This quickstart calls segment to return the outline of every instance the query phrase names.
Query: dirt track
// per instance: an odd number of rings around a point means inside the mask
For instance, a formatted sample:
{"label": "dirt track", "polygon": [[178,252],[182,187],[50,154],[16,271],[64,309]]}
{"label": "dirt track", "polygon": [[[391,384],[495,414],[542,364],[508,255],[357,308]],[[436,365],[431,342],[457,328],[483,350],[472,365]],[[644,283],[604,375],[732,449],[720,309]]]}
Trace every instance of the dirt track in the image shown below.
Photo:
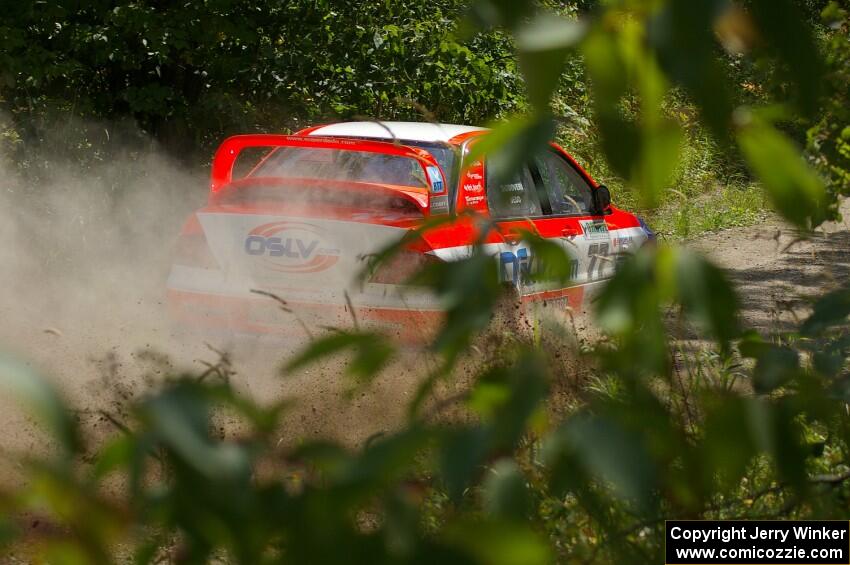
{"label": "dirt track", "polygon": [[[137,302],[129,313],[109,309],[106,316],[90,317],[71,327],[54,328],[42,320],[33,326],[24,306],[5,304],[0,309],[5,321],[0,330],[0,351],[11,351],[31,361],[60,386],[75,406],[83,407],[81,418],[96,436],[111,431],[111,424],[96,414],[100,409],[119,414],[126,399],[145,389],[145,382],[177,369],[203,370],[203,362],[215,362],[216,354],[200,344],[186,345],[173,337],[162,323],[160,298]],[[389,430],[403,420],[405,407],[429,361],[424,355],[406,355],[378,378],[368,390],[349,395],[350,381],[339,376],[344,363],[339,361],[285,378],[277,374],[280,363],[293,348],[226,343],[215,344],[232,350],[236,385],[259,400],[291,396],[299,401],[281,437],[285,441],[301,436],[331,436],[353,445],[374,434]],[[826,287],[845,281],[850,270],[850,219],[841,224],[829,226],[808,241],[798,241],[794,232],[777,221],[708,235],[690,243],[726,268],[741,292],[744,323],[765,333],[788,328],[796,318],[805,315],[808,297]],[[6,432],[0,441],[0,449],[27,453],[45,448],[32,422],[0,397],[0,424]],[[0,456],[0,477],[18,476],[8,459]],[[166,353],[171,361],[164,363],[157,353]],[[843,212],[850,218],[850,205],[844,205]]]}
{"label": "dirt track", "polygon": [[777,220],[770,221],[760,225],[723,231],[699,238],[690,244],[725,268],[738,289],[742,307],[742,317],[745,324],[763,333],[770,333],[791,329],[797,320],[806,315],[811,297],[839,284],[845,283],[850,273],[850,199],[842,204],[841,211],[845,218],[842,222],[827,224],[808,240],[800,240],[796,232]]}

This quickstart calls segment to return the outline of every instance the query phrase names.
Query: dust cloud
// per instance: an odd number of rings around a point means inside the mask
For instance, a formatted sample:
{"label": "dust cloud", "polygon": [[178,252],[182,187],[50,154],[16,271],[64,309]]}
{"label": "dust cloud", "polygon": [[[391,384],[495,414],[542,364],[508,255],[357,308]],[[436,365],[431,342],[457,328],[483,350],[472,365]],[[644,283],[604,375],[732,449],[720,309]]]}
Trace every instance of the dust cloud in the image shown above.
{"label": "dust cloud", "polygon": [[[305,342],[275,335],[252,338],[244,334],[187,333],[173,323],[166,301],[166,289],[180,231],[188,216],[208,201],[208,171],[191,171],[151,144],[146,151],[112,151],[112,158],[92,165],[52,162],[48,174],[41,174],[37,183],[21,173],[19,165],[0,160],[0,356],[10,354],[29,363],[54,382],[75,409],[91,444],[116,431],[114,420],[132,424],[128,403],[159,385],[169,375],[201,373],[223,353],[230,359],[229,379],[236,389],[260,402],[269,403],[285,398],[296,401],[281,425],[280,439],[283,444],[311,437],[333,439],[352,446],[399,426],[423,376],[440,363],[420,348],[401,347],[401,354],[368,387],[355,389],[345,373],[346,357],[337,358],[282,377],[280,364]],[[333,182],[346,182],[331,170],[327,191],[312,186],[306,203],[362,209],[397,219],[409,213],[409,204],[387,196],[376,186],[374,196],[346,195],[333,189]],[[364,267],[356,252],[384,237],[398,237],[400,230],[369,227],[368,235],[347,224],[343,235],[331,236],[317,247],[341,247],[335,268],[350,275]],[[34,424],[0,397],[0,425],[11,432],[0,438],[0,452],[31,452],[46,449]],[[276,204],[262,185],[248,184],[235,186],[230,196],[238,206],[256,206],[273,218]],[[466,389],[477,362],[488,363],[498,346],[481,346],[457,379],[441,384],[440,397],[451,398]],[[216,221],[240,222],[245,219],[204,218],[210,249],[236,248],[239,262],[245,260],[242,241],[233,241],[233,223],[216,233]],[[303,189],[297,183],[286,190],[285,206],[305,205]],[[316,287],[332,286],[329,270],[308,281]],[[17,476],[0,457],[0,481]],[[273,299],[268,299],[269,316],[284,316]],[[398,168],[399,179],[411,183],[409,169]],[[262,274],[248,280],[262,290]],[[289,168],[273,176],[298,176]],[[232,424],[225,433],[239,434],[238,425]],[[369,178],[356,178],[360,182],[376,182]]]}
{"label": "dust cloud", "polygon": [[[367,391],[350,394],[350,383],[343,377],[344,359],[283,378],[279,374],[280,363],[300,344],[284,341],[187,334],[175,328],[167,313],[166,286],[177,239],[186,217],[205,203],[208,196],[208,170],[190,171],[151,144],[148,150],[111,151],[110,159],[83,167],[75,163],[54,163],[35,183],[5,156],[0,155],[0,353],[28,362],[58,386],[79,414],[85,430],[96,438],[115,431],[105,413],[124,419],[128,400],[147,391],[165,376],[185,371],[198,375],[224,351],[234,363],[231,381],[240,390],[264,403],[286,396],[298,401],[281,433],[284,440],[308,436],[331,437],[353,445],[402,421],[407,397],[414,391],[422,357],[403,357]],[[0,451],[18,453],[40,449],[41,439],[31,421],[0,397],[0,425],[11,432],[0,440]],[[0,468],[0,479],[9,474]],[[270,310],[278,307],[269,299]]]}
{"label": "dust cloud", "polygon": [[[190,369],[198,355],[192,346],[175,341],[164,313],[164,286],[174,242],[185,214],[204,200],[205,178],[188,173],[173,160],[153,149],[142,151],[115,151],[109,160],[84,167],[57,159],[39,171],[39,181],[33,181],[5,154],[0,159],[0,353],[29,362],[59,387],[71,404],[84,413],[108,408],[115,394],[137,388],[129,382],[145,371],[164,371],[152,361],[155,351],[168,355],[169,362]],[[38,443],[31,426],[19,412],[3,404],[3,428],[10,431],[0,443],[2,449],[28,450]]]}

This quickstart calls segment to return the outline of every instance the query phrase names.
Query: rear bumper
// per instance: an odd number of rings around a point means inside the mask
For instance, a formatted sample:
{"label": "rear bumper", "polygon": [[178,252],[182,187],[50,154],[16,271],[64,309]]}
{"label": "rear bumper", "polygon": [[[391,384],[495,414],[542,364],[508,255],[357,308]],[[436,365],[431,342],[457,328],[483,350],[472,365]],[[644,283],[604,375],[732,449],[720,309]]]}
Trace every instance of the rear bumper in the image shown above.
{"label": "rear bumper", "polygon": [[319,334],[332,328],[351,329],[356,322],[369,329],[381,331],[404,342],[423,340],[433,336],[443,320],[444,314],[439,310],[417,310],[404,308],[355,306],[354,312],[345,304],[325,304],[287,301],[287,312],[272,299],[259,295],[255,297],[230,296],[204,292],[168,289],[167,294],[168,311],[172,320],[180,326],[196,331],[227,332],[264,335],[270,334],[301,338]]}
{"label": "rear bumper", "polygon": [[[179,327],[192,333],[211,334],[240,334],[303,339],[322,334],[331,328],[350,329],[357,323],[368,329],[382,332],[404,343],[424,343],[435,336],[445,318],[444,311],[438,308],[433,297],[409,292],[407,299],[401,298],[397,287],[381,295],[376,288],[371,289],[372,294],[360,294],[355,298],[353,314],[347,302],[338,295],[313,291],[312,296],[305,290],[281,290],[278,295],[286,301],[286,309],[268,296],[243,292],[237,293],[226,285],[219,272],[205,271],[185,273],[197,288],[187,288],[180,276],[183,270],[174,268],[166,292],[168,311],[173,322]],[[521,295],[521,313],[534,315],[544,312],[582,313],[603,282],[596,280],[592,283]]]}

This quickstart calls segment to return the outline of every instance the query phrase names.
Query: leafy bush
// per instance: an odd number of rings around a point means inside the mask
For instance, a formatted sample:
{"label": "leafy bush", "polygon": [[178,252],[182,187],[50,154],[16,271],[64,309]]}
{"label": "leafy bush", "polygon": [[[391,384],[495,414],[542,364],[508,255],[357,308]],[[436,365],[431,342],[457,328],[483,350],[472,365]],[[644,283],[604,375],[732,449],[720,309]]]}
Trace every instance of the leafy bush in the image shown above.
{"label": "leafy bush", "polygon": [[[61,154],[86,163],[93,150],[109,152],[111,147],[143,144],[147,135],[190,165],[204,161],[225,135],[256,131],[292,131],[321,120],[356,117],[427,119],[478,123],[523,105],[523,91],[509,38],[499,32],[474,34],[462,43],[455,37],[466,3],[456,0],[436,0],[420,4],[374,1],[360,3],[299,1],[283,3],[265,0],[234,2],[216,0],[200,3],[119,2],[113,5],[52,0],[38,3],[20,2],[9,6],[0,29],[0,108],[11,114],[18,135],[27,142],[17,156],[19,160],[33,160],[36,149],[53,161]],[[69,116],[75,118],[63,132],[63,138],[51,143],[51,130],[66,124]]]}
{"label": "leafy bush", "polygon": [[[272,434],[286,406],[259,407],[236,394],[223,382],[180,377],[135,404],[127,429],[97,451],[92,465],[78,465],[81,443],[75,422],[56,394],[24,366],[1,365],[2,385],[31,404],[53,433],[57,445],[51,457],[27,462],[31,479],[23,492],[3,495],[11,544],[22,533],[13,517],[35,513],[51,523],[50,535],[33,541],[36,551],[63,562],[106,562],[132,554],[138,562],[230,560],[236,562],[347,562],[546,563],[552,561],[660,562],[665,518],[835,518],[848,504],[850,417],[847,411],[849,289],[843,286],[821,295],[794,333],[767,338],[741,327],[735,291],[721,270],[691,251],[664,245],[642,250],[622,266],[597,302],[596,321],[607,335],[585,359],[596,374],[565,411],[544,410],[561,378],[542,340],[514,340],[459,399],[474,417],[455,422],[428,417],[428,400],[440,381],[452,378],[468,346],[485,327],[500,294],[491,259],[480,250],[458,263],[433,266],[419,276],[447,301],[447,321],[432,346],[443,362],[426,377],[412,402],[408,424],[353,451],[322,442],[276,447]],[[533,17],[531,4],[481,1],[476,14],[514,35],[533,111],[493,132],[493,152],[506,170],[545,143],[553,130],[550,100],[566,58],[580,50],[591,80],[594,115],[608,163],[647,206],[658,202],[682,155],[681,127],[662,107],[675,88],[687,93],[712,141],[745,163],[779,213],[806,235],[835,212],[831,195],[776,119],[810,114],[826,93],[828,108],[845,99],[846,92],[821,92],[819,53],[804,18],[772,18],[778,9],[792,15],[798,6],[789,0],[751,0],[747,11],[715,12],[710,2],[673,1],[608,3],[584,23],[547,14]],[[765,42],[755,47],[739,37],[748,57],[776,67],[790,97],[765,107],[743,107],[723,73],[714,28],[722,17],[736,18]],[[351,350],[363,378],[381,369],[393,353],[383,340],[357,331],[332,334],[313,343],[293,364],[312,363],[328,352]],[[219,438],[210,429],[221,409],[238,415],[248,428],[241,438]],[[674,345],[685,333],[703,338],[706,351],[694,355]],[[104,486],[109,477],[118,477],[122,487],[110,493]],[[562,264],[537,240],[553,267]]]}

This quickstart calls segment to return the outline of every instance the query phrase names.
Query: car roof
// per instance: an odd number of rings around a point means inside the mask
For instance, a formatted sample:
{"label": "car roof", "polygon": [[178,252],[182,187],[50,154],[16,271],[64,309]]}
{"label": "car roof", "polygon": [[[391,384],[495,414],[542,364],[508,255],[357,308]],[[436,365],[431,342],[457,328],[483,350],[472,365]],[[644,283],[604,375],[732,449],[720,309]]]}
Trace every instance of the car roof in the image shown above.
{"label": "car roof", "polygon": [[335,123],[307,129],[299,133],[303,135],[338,137],[359,137],[377,139],[396,139],[410,141],[456,143],[470,136],[489,131],[485,128],[465,125],[419,122],[411,122],[379,121],[362,121]]}

